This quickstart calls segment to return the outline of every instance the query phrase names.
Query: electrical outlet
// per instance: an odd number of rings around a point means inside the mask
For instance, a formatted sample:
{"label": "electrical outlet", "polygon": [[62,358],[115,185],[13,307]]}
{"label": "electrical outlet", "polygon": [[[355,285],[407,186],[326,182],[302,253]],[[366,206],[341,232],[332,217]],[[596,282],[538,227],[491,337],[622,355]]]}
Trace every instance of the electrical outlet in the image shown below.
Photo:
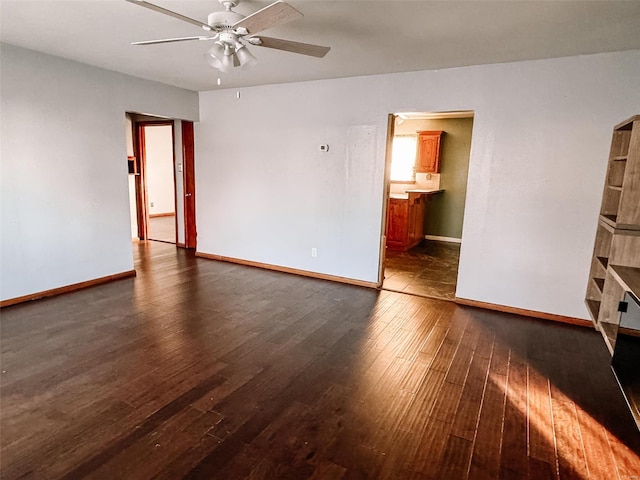
{"label": "electrical outlet", "polygon": [[150,202],[150,207],[153,208],[154,206],[154,202]]}
{"label": "electrical outlet", "polygon": [[315,248],[311,248],[311,257],[315,257],[314,258],[318,256],[317,249],[317,248],[313,247]]}

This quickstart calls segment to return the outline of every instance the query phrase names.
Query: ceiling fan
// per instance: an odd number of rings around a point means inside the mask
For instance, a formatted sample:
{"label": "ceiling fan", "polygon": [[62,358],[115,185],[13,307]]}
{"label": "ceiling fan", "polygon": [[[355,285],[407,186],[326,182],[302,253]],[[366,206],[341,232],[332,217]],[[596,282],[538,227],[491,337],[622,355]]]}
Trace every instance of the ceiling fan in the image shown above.
{"label": "ceiling fan", "polygon": [[199,27],[212,34],[204,35],[135,42],[131,45],[148,45],[196,40],[213,41],[213,46],[206,52],[205,57],[208,63],[222,72],[229,72],[235,67],[248,68],[258,62],[248,49],[247,45],[264,47],[321,58],[327,54],[331,47],[320,46],[258,35],[259,32],[296,19],[304,15],[284,1],[279,0],[250,15],[245,16],[232,10],[240,0],[217,0],[225,7],[225,11],[218,11],[210,13],[206,23],[188,17],[143,0],[125,0],[132,3],[178,19]]}

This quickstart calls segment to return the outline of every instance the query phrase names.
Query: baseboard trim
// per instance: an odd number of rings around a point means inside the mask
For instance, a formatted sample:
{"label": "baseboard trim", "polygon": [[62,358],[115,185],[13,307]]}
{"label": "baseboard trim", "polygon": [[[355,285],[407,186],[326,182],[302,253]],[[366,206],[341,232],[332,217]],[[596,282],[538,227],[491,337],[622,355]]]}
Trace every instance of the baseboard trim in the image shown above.
{"label": "baseboard trim", "polygon": [[270,264],[212,254],[205,253],[196,251],[195,256],[212,260],[220,261],[248,266],[287,273],[324,280],[327,280],[342,283],[370,288],[378,288],[378,284],[374,282],[369,282],[343,277],[319,273]]}
{"label": "baseboard trim", "polygon": [[127,271],[90,280],[78,283],[56,288],[31,294],[22,296],[0,301],[0,308],[2,308],[17,304],[52,296],[73,292],[82,289],[106,283],[113,281],[136,276],[136,271],[134,270]]}
{"label": "baseboard trim", "polygon": [[179,242],[177,242],[176,245],[177,247],[182,248],[186,248],[186,247],[185,243]]}
{"label": "baseboard trim", "polygon": [[431,235],[425,235],[425,239],[430,240],[445,242],[461,244],[463,239],[452,237],[437,236]]}
{"label": "baseboard trim", "polygon": [[166,217],[171,216],[175,216],[175,213],[173,212],[165,212],[167,213],[163,213],[149,214],[149,218]]}
{"label": "baseboard trim", "polygon": [[593,322],[572,317],[524,309],[496,304],[455,297],[455,302],[459,304],[474,307],[490,310],[521,315],[541,319],[585,327],[593,328]]}

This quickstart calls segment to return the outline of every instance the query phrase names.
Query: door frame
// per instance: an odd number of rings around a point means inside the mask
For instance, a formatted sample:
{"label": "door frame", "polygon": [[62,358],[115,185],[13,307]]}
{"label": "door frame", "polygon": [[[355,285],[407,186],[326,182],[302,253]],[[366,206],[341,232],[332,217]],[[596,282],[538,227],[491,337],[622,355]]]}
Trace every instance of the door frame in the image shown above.
{"label": "door frame", "polygon": [[387,117],[387,128],[385,154],[385,161],[383,179],[384,183],[383,190],[381,232],[380,236],[381,240],[379,258],[379,263],[377,288],[381,288],[384,282],[384,276],[386,256],[386,231],[388,219],[387,211],[388,209],[388,202],[390,190],[390,182],[392,143],[395,130],[396,114],[390,113]]}
{"label": "door frame", "polygon": [[[382,229],[381,242],[379,260],[379,268],[377,288],[382,288],[384,281],[384,276],[386,256],[386,230],[388,219],[388,202],[391,183],[390,178],[392,150],[392,144],[395,131],[396,120],[400,116],[390,112],[387,117],[388,118],[386,144],[384,173],[383,178],[383,194]],[[475,121],[476,110],[450,110],[452,111],[430,112],[423,112],[427,114],[432,115],[434,119],[461,118],[473,118]],[[470,145],[469,158],[469,164],[471,161],[471,149],[473,145],[473,140]],[[465,195],[465,210],[468,199]],[[467,169],[467,178],[470,173]],[[471,136],[473,137],[473,126]],[[463,223],[463,232],[464,230],[464,221]],[[456,278],[456,287],[458,282]]]}
{"label": "door frame", "polygon": [[[147,180],[146,173],[147,169],[146,148],[144,130],[146,126],[171,126],[173,178],[174,192],[174,211],[177,211],[177,201],[175,163],[175,128],[173,120],[132,120],[135,133],[134,137],[134,149],[135,155],[138,159],[138,171],[139,175],[136,176],[136,207],[138,226],[138,236],[140,240],[148,240],[149,228],[148,195]],[[177,216],[174,217],[175,226],[174,228],[175,234],[174,244],[178,245]]]}
{"label": "door frame", "polygon": [[194,123],[190,121],[181,121],[183,176],[183,192],[184,244],[183,246],[188,249],[196,249],[197,243],[196,213],[195,206],[195,169],[194,146]]}

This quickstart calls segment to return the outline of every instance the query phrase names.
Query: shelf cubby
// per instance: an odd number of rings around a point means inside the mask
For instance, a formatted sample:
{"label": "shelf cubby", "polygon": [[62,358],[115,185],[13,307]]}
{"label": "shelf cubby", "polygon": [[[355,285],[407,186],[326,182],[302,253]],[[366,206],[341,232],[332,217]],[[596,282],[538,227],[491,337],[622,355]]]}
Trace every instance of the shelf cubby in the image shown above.
{"label": "shelf cubby", "polygon": [[615,160],[611,161],[608,167],[607,186],[623,187],[622,186],[624,178],[624,174],[626,169],[626,160]]}
{"label": "shelf cubby", "polygon": [[601,294],[604,288],[605,278],[602,278],[594,277],[593,280],[596,285]]}
{"label": "shelf cubby", "polygon": [[597,256],[595,257],[598,263],[606,270],[608,265],[608,257],[602,256]]}

